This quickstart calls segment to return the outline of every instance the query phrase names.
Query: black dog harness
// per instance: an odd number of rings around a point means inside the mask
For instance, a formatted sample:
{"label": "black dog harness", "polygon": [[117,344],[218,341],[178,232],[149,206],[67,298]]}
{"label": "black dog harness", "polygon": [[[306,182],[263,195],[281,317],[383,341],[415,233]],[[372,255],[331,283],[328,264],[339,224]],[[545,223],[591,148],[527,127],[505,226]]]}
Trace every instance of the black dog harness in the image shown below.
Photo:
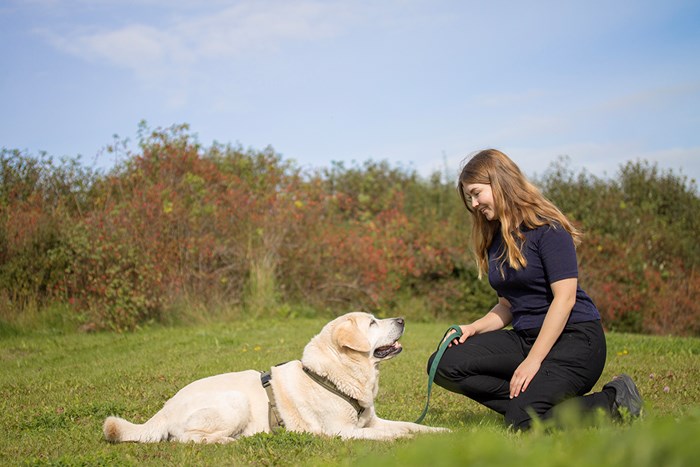
{"label": "black dog harness", "polygon": [[[271,371],[261,372],[261,383],[266,392],[268,399],[268,404],[269,408],[268,413],[269,423],[271,431],[275,431],[285,426],[284,421],[279,412],[271,385]],[[317,374],[308,368],[303,366],[304,373],[308,376],[315,382],[325,389],[343,399],[351,405],[357,413],[358,419],[366,409],[360,405],[358,400],[349,396],[338,389],[336,385],[326,378]]]}

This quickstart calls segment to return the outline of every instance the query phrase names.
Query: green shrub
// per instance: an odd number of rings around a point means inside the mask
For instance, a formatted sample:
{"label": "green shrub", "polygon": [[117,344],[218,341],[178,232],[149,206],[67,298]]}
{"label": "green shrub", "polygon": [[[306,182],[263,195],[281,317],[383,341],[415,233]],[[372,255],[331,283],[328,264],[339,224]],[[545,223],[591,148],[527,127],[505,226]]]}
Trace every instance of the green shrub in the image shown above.
{"label": "green shrub", "polygon": [[586,235],[580,248],[581,282],[597,303],[609,328],[623,331],[700,335],[700,300],[700,281],[696,273],[700,260],[700,246],[696,238],[700,225],[700,200],[695,182],[670,170],[664,171],[645,161],[629,162],[621,167],[616,179],[607,180],[582,172],[575,174],[568,169],[566,159],[561,159],[551,167],[540,182],[544,191],[563,211],[577,222]]}
{"label": "green shrub", "polygon": [[[496,300],[486,280],[477,280],[469,242],[470,219],[448,177],[437,172],[424,179],[413,170],[383,162],[333,163],[327,168],[305,172],[270,148],[259,150],[216,144],[203,148],[185,125],[153,130],[141,124],[137,151],[131,152],[126,141],[116,141],[108,150],[119,154],[120,163],[106,174],[93,172],[76,161],[55,162],[46,156],[34,157],[18,151],[2,150],[0,161],[0,317],[10,324],[26,311],[58,303],[68,304],[74,318],[91,328],[132,329],[147,321],[174,322],[183,302],[197,310],[234,309],[256,316],[277,316],[287,310],[311,308],[328,316],[356,308],[390,315],[405,308],[415,318],[466,321],[485,313]],[[696,272],[700,259],[696,233],[700,228],[700,200],[695,182],[645,162],[627,162],[613,180],[571,171],[563,158],[535,182],[587,234],[579,250],[581,283],[598,304],[609,330],[697,335],[700,331],[700,280]]]}

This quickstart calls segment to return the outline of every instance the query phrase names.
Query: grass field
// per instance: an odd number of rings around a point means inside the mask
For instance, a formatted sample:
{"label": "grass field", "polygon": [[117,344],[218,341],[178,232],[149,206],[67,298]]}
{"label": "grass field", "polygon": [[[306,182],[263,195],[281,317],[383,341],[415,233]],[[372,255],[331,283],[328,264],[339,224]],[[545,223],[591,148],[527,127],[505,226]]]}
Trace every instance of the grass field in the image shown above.
{"label": "grass field", "polygon": [[[286,321],[258,320],[168,328],[155,327],[128,334],[74,334],[49,331],[6,335],[0,338],[0,465],[411,465],[521,465],[672,466],[695,465],[700,451],[700,339],[608,334],[608,364],[596,390],[618,372],[628,372],[637,381],[646,401],[646,414],[641,420],[623,424],[600,421],[593,425],[550,430],[538,427],[526,433],[513,433],[505,428],[500,417],[463,398],[436,387],[425,423],[452,428],[451,434],[421,436],[393,442],[349,441],[294,433],[260,434],[228,445],[156,444],[110,444],[102,440],[101,425],[105,417],[114,413],[140,423],[149,418],[180,388],[194,379],[218,373],[252,368],[264,370],[277,363],[299,358],[305,342],[325,324],[321,319],[299,319]],[[415,420],[422,410],[426,395],[425,361],[449,323],[430,324],[409,322],[403,339],[404,353],[383,365],[377,412],[382,418]]]}

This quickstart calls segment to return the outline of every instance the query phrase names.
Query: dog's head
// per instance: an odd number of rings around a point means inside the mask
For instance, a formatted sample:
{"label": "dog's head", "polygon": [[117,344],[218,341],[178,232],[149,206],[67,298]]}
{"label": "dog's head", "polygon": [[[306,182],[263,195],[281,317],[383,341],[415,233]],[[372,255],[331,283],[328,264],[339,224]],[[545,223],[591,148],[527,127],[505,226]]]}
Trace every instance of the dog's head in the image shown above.
{"label": "dog's head", "polygon": [[368,355],[370,359],[376,362],[389,359],[399,354],[402,350],[402,346],[398,341],[404,331],[405,324],[403,318],[376,319],[372,314],[357,312],[353,312],[342,316],[329,323],[326,327],[330,335],[332,344],[341,352],[356,352]]}
{"label": "dog's head", "polygon": [[306,345],[302,358],[302,364],[316,373],[329,379],[344,393],[370,405],[378,389],[378,363],[396,356],[403,350],[398,340],[403,334],[405,325],[403,318],[376,319],[372,314],[353,312],[339,317],[325,325],[321,331]]}

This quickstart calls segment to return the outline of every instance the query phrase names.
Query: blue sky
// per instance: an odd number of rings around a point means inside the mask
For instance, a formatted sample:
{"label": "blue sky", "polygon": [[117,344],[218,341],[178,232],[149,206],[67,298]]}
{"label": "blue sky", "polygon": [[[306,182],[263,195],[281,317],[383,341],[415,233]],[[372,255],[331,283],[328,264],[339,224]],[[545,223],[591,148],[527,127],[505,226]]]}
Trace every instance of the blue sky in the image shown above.
{"label": "blue sky", "polygon": [[568,155],[574,169],[612,177],[625,161],[643,159],[700,180],[700,3],[696,0],[481,1],[397,0],[354,1],[274,0],[207,1],[183,0],[0,0],[0,99],[0,146],[61,157],[82,155],[84,163],[107,169],[113,162],[103,150],[116,135],[135,141],[139,121],[146,120],[151,128],[187,123],[206,147],[214,141],[261,149],[269,145],[304,168],[325,167],[332,161],[387,160],[426,175],[437,169],[455,174],[465,156],[488,146],[506,151],[530,176],[543,173],[559,156]]}

